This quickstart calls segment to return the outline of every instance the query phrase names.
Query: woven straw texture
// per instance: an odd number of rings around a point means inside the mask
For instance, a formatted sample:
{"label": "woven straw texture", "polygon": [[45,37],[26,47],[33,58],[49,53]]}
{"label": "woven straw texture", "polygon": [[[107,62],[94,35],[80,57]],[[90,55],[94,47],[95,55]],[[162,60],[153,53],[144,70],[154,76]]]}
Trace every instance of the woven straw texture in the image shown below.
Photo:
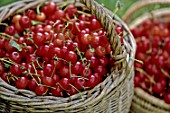
{"label": "woven straw texture", "polygon": [[[133,113],[170,113],[170,105],[165,103],[164,101],[151,95],[144,91],[140,88],[135,88],[134,95],[132,102],[131,108],[130,112]],[[136,27],[146,20],[148,19],[152,19],[153,17],[163,21],[163,22],[167,22],[170,21],[170,9],[168,8],[163,8],[155,10],[154,10],[150,13],[146,13],[137,18],[132,22],[131,22],[129,26],[131,29]],[[124,21],[129,22],[129,21],[133,15],[134,14],[141,8],[151,5],[158,4],[170,4],[170,0],[151,0],[145,1],[147,0],[141,0],[143,1],[139,1],[133,4],[125,14],[123,18]]]}
{"label": "woven straw texture", "polygon": [[[6,83],[0,78],[0,112],[5,113],[14,113],[12,112],[23,113],[29,112],[36,113],[48,113],[52,112],[59,113],[71,113],[75,112],[86,113],[128,113],[131,104],[133,93],[133,78],[134,74],[133,61],[129,59],[134,58],[135,50],[136,47],[134,39],[132,35],[129,31],[126,25],[116,16],[113,18],[110,17],[111,13],[100,5],[92,0],[76,0],[76,5],[82,5],[90,9],[93,14],[98,18],[106,30],[113,50],[115,51],[112,56],[116,61],[116,66],[112,69],[113,71],[104,81],[91,90],[86,91],[82,92],[82,97],[78,94],[65,98],[60,97],[46,96],[36,96],[33,92],[25,90],[21,90],[14,88],[16,87],[11,86]],[[16,2],[10,5],[6,6],[0,8],[0,22],[17,13],[21,13],[26,10],[30,8],[34,8],[44,0],[23,0],[25,1]],[[114,30],[115,24],[118,24],[124,28],[127,33],[124,39],[124,45],[121,45],[120,41],[118,37],[117,38]],[[58,4],[60,4],[66,0],[52,0]]]}

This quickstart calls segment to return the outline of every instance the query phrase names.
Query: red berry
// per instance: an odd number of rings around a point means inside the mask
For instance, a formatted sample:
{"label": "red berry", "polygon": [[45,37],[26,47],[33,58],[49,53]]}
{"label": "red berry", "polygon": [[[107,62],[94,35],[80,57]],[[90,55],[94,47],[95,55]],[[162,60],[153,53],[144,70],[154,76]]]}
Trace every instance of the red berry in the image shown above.
{"label": "red berry", "polygon": [[29,80],[25,77],[20,77],[16,82],[16,87],[20,89],[25,89],[27,87]]}
{"label": "red berry", "polygon": [[19,25],[20,23],[21,27],[25,28],[29,28],[31,25],[31,21],[29,17],[27,16],[22,16],[20,20],[19,21]]}
{"label": "red berry", "polygon": [[59,97],[63,96],[63,89],[59,86],[61,85],[57,85],[53,87],[56,89],[52,89],[51,92],[53,96]]}
{"label": "red berry", "polygon": [[35,89],[36,96],[37,95],[39,96],[46,95],[48,91],[48,88],[44,86],[37,86]]}

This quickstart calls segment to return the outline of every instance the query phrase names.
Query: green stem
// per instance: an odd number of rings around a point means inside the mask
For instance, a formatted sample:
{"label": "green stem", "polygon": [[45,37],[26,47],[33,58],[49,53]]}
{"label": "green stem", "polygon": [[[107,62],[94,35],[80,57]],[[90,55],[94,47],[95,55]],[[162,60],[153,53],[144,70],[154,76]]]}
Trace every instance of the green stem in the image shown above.
{"label": "green stem", "polygon": [[93,16],[92,15],[88,13],[86,13],[82,11],[78,10],[77,12],[80,14],[83,14],[89,17]]}
{"label": "green stem", "polygon": [[130,57],[130,59],[142,64],[144,64],[143,61]]}
{"label": "green stem", "polygon": [[0,23],[0,25],[7,26],[9,25],[6,23]]}
{"label": "green stem", "polygon": [[77,90],[80,95],[82,99],[83,97],[82,92],[77,89],[76,87],[71,84],[68,84],[75,89],[76,89],[76,92]]}

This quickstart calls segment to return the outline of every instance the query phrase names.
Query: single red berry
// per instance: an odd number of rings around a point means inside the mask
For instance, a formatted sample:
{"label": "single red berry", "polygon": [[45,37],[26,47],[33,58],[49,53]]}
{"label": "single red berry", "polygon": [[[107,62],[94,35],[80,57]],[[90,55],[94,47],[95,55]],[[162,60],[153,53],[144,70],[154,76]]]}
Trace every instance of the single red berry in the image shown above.
{"label": "single red berry", "polygon": [[49,77],[52,76],[53,70],[55,73],[54,65],[50,64],[45,64],[43,68],[44,74],[44,75]]}
{"label": "single red berry", "polygon": [[51,90],[52,95],[58,97],[62,97],[63,95],[63,89],[59,86],[61,85],[57,85],[53,87],[56,88]]}
{"label": "single red berry", "polygon": [[20,20],[19,21],[19,25],[20,23],[21,27],[25,28],[29,28],[31,25],[31,21],[29,17],[27,16],[22,16]]}
{"label": "single red berry", "polygon": [[20,89],[25,89],[27,87],[29,80],[25,77],[20,77],[16,82],[16,87]]}
{"label": "single red berry", "polygon": [[59,73],[61,77],[68,77],[70,74],[70,70],[68,66],[64,65],[60,68]]}
{"label": "single red berry", "polygon": [[74,86],[78,89],[81,90],[85,88],[87,83],[86,84],[86,80],[82,78],[75,78]]}
{"label": "single red berry", "polygon": [[63,78],[60,80],[60,84],[61,86],[64,90],[68,90],[69,88],[70,80],[67,78]]}
{"label": "single red berry", "polygon": [[22,58],[19,52],[12,52],[9,57],[10,57],[11,60],[17,63],[20,63],[22,59]]}
{"label": "single red berry", "polygon": [[37,95],[39,96],[46,95],[48,91],[48,88],[44,86],[37,86],[35,89],[36,96]]}
{"label": "single red berry", "polygon": [[31,79],[30,81],[29,79],[28,86],[29,90],[34,91],[37,86],[39,85],[37,84],[35,79]]}
{"label": "single red berry", "polygon": [[43,45],[46,41],[46,36],[45,38],[44,34],[40,33],[35,33],[33,36],[34,43],[38,46],[39,46]]}
{"label": "single red berry", "polygon": [[22,68],[18,65],[12,65],[10,68],[11,75],[12,74],[15,76],[20,76],[22,72],[21,69]]}

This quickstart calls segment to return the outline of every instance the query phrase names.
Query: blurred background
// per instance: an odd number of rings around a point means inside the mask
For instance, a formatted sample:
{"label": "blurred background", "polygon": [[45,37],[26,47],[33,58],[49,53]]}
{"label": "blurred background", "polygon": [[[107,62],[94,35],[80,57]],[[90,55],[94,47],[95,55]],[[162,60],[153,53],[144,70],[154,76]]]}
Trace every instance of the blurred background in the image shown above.
{"label": "blurred background", "polygon": [[[116,5],[119,1],[120,6],[120,10],[117,11],[117,14],[120,16],[124,15],[123,14],[127,9],[130,5],[136,1],[138,0],[94,0],[96,1],[103,5],[112,11],[115,12],[116,6]],[[20,1],[18,0],[0,0],[0,7],[4,6],[5,5],[9,4],[13,2]]]}
{"label": "blurred background", "polygon": [[[94,0],[101,4],[105,7],[109,9],[113,12],[117,12],[115,13],[120,16],[121,18],[128,9],[134,2],[139,1],[137,0]],[[146,7],[139,10],[138,13],[136,13],[132,19],[131,20],[131,21],[136,17],[142,14],[142,13],[147,11],[148,12],[153,9],[157,9],[161,7],[165,7],[170,6],[170,5],[154,5],[152,6]],[[19,0],[0,0],[0,7],[2,7],[2,6],[10,4],[17,1],[21,1]],[[119,6],[119,8],[117,11],[117,7]]]}

